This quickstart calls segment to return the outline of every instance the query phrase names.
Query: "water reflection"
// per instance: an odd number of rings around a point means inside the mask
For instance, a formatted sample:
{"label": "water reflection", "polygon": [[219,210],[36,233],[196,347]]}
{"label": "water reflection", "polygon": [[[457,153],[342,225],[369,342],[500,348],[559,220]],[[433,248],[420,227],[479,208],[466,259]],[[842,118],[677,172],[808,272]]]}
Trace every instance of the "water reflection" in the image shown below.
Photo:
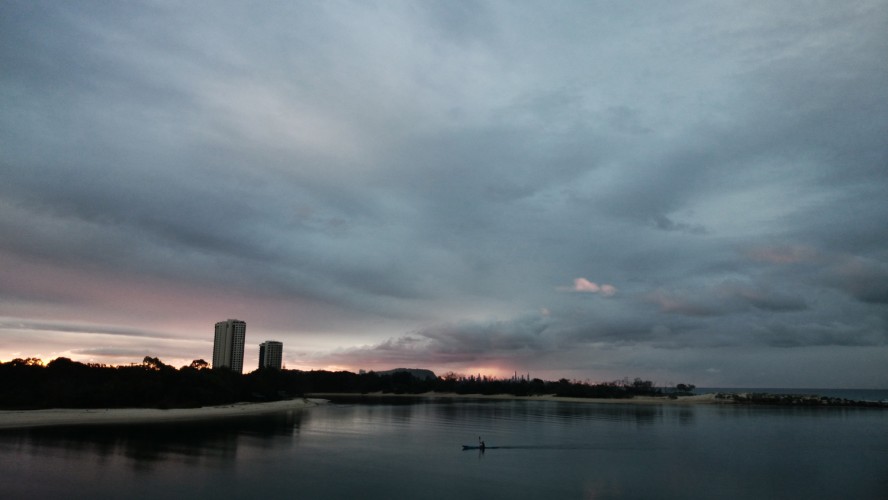
{"label": "water reflection", "polygon": [[689,426],[694,424],[695,417],[695,413],[692,408],[683,407],[678,410],[678,421],[680,425],[685,426]]}
{"label": "water reflection", "polygon": [[32,453],[60,454],[65,457],[88,455],[96,456],[101,463],[113,457],[126,457],[134,467],[145,468],[155,462],[176,461],[187,463],[198,463],[204,461],[228,461],[236,458],[239,444],[243,439],[264,441],[267,446],[290,446],[309,417],[309,412],[290,411],[275,414],[203,421],[128,425],[64,426],[12,431],[3,434],[4,442],[22,451],[27,450]]}
{"label": "water reflection", "polygon": [[[168,497],[360,498],[369,500],[401,498],[672,498],[884,498],[888,444],[888,421],[881,412],[704,406],[560,403],[533,401],[426,401],[405,405],[400,398],[393,404],[332,404],[289,414],[200,424],[77,428],[0,432],[0,477],[4,498],[48,497],[65,499],[74,490],[83,498],[155,497],[159,492]],[[475,445],[480,435],[487,445],[486,451],[460,449],[461,444]]]}
{"label": "water reflection", "polygon": [[438,411],[454,420],[461,420],[468,413],[475,417],[480,413],[493,419],[521,420],[547,422],[555,419],[568,425],[572,423],[580,424],[591,421],[620,422],[633,422],[639,426],[648,426],[660,423],[669,418],[675,418],[684,425],[691,425],[695,417],[693,409],[686,407],[669,407],[661,405],[646,405],[611,403],[572,403],[548,401],[513,401],[509,402],[482,400],[471,402],[465,402],[444,407]]}

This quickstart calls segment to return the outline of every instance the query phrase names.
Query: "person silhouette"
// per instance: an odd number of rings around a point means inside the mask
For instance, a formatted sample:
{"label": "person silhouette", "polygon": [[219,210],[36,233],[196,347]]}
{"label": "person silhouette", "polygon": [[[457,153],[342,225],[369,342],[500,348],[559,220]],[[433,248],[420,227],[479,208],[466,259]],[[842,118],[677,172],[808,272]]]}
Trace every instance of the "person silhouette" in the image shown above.
{"label": "person silhouette", "polygon": [[479,435],[478,441],[479,439],[479,449],[482,451],[484,451],[486,447],[485,443]]}

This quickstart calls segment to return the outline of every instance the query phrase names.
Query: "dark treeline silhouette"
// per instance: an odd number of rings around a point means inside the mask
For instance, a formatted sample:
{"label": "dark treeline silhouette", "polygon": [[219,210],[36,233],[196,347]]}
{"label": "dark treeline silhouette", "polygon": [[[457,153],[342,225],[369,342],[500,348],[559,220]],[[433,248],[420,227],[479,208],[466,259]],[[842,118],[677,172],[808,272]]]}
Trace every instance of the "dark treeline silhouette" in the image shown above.
{"label": "dark treeline silhouette", "polygon": [[114,367],[76,362],[66,358],[57,358],[45,366],[32,358],[23,360],[17,359],[0,365],[0,407],[8,409],[57,408],[103,408],[148,407],[158,408],[191,407],[231,403],[241,400],[243,383],[240,375],[224,370],[209,370],[205,361],[199,360],[179,369],[164,364],[156,358],[146,357],[142,364]]}
{"label": "dark treeline silhouette", "polygon": [[[207,361],[197,360],[178,369],[165,364],[157,358],[145,357],[141,363],[128,366],[113,366],[80,363],[66,358],[57,358],[44,366],[41,360],[32,358],[14,360],[0,364],[0,409],[72,408],[121,408],[128,407],[183,408],[246,402],[278,400],[301,396],[308,393],[364,393],[418,394],[432,391],[465,394],[508,394],[523,396],[551,394],[572,397],[618,398],[664,395],[664,390],[654,387],[653,382],[637,379],[594,384],[563,379],[555,382],[519,377],[505,379],[483,376],[465,376],[449,373],[441,377],[417,377],[408,370],[379,373],[371,372],[365,373],[263,369],[242,375],[223,369],[209,369]],[[666,391],[667,395],[690,393],[694,386],[681,384]]]}
{"label": "dark treeline silhouette", "polygon": [[[593,383],[561,379],[556,382],[546,381],[536,378],[515,377],[506,379],[482,376],[465,376],[449,373],[436,380],[436,390],[440,392],[453,392],[461,394],[509,394],[518,396],[551,395],[566,397],[607,398],[630,398],[636,396],[664,396],[664,389],[654,387],[653,382],[637,378],[631,382],[627,379],[609,382]],[[678,389],[672,388],[666,391],[670,394],[678,394]],[[694,386],[681,385],[686,388],[686,393],[690,393]]]}

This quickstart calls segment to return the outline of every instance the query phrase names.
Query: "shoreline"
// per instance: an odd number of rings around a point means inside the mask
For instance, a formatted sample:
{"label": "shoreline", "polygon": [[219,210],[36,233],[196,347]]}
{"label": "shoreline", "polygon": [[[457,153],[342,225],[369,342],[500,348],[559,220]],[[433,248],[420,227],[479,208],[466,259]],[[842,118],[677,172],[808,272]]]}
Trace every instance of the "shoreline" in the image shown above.
{"label": "shoreline", "polygon": [[306,394],[306,396],[318,398],[334,398],[338,397],[353,398],[385,398],[472,399],[531,401],[544,401],[561,402],[606,404],[657,405],[662,404],[679,405],[714,404],[735,404],[732,400],[718,399],[716,393],[688,396],[679,396],[674,399],[664,396],[638,396],[630,398],[598,398],[564,397],[552,395],[517,396],[509,394],[496,394],[492,395],[433,392],[414,394],[400,394],[376,392],[370,393],[339,393],[319,392]]}
{"label": "shoreline", "polygon": [[177,422],[190,422],[258,415],[313,407],[327,403],[325,399],[311,398],[300,398],[290,400],[256,403],[235,403],[226,405],[179,409],[132,408],[90,409],[72,409],[4,410],[0,411],[0,430],[56,426],[140,424]]}
{"label": "shoreline", "polygon": [[142,424],[204,421],[266,414],[315,407],[339,398],[358,399],[430,399],[513,401],[536,401],[618,405],[760,405],[797,406],[799,401],[816,403],[800,405],[808,407],[865,407],[888,408],[885,403],[871,403],[842,400],[838,403],[805,397],[765,394],[752,394],[709,393],[697,395],[671,397],[667,396],[637,396],[630,398],[598,398],[564,397],[550,395],[517,396],[509,394],[463,394],[448,392],[430,392],[414,394],[401,394],[377,392],[369,393],[344,393],[316,392],[306,394],[304,398],[270,402],[253,403],[245,402],[225,405],[194,408],[162,409],[149,408],[73,409],[64,408],[31,410],[0,410],[0,430],[20,429],[55,426],[106,425]]}
{"label": "shoreline", "polygon": [[653,405],[714,405],[798,407],[813,408],[865,408],[888,409],[888,401],[862,401],[802,394],[780,394],[745,392],[738,393],[714,392],[702,394],[670,397],[665,395],[661,396],[636,396],[629,398],[601,398],[567,397],[552,395],[517,396],[509,394],[498,394],[490,395],[429,392],[416,394],[400,394],[376,392],[370,393],[318,393],[309,393],[309,396],[333,399],[338,397],[355,399],[368,398],[415,398],[438,399],[465,399],[488,400],[543,401],[594,404]]}

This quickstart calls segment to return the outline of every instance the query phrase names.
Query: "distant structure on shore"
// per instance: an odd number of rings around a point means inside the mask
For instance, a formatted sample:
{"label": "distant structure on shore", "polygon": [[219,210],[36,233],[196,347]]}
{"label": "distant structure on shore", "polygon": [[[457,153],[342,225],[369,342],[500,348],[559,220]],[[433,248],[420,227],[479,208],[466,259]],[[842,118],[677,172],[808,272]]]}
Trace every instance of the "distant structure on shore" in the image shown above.
{"label": "distant structure on shore", "polygon": [[238,373],[242,373],[245,338],[246,322],[235,319],[228,319],[227,321],[223,321],[215,323],[214,351],[213,349],[212,369],[226,367],[232,371]]}
{"label": "distant structure on shore", "polygon": [[270,368],[281,370],[282,366],[282,342],[270,340],[260,344],[259,349],[259,369]]}
{"label": "distant structure on shore", "polygon": [[379,376],[394,375],[400,373],[407,373],[416,378],[422,380],[436,380],[437,377],[433,371],[427,369],[411,368],[397,368],[389,370],[375,372]]}

